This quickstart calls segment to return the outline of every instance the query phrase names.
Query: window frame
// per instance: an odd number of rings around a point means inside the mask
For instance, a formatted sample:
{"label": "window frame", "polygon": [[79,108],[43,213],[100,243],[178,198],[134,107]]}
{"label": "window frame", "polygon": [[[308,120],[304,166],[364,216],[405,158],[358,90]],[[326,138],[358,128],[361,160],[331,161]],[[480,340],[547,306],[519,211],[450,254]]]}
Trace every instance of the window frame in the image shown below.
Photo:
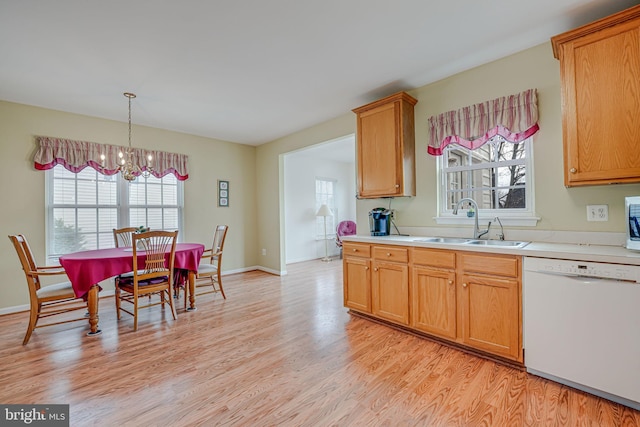
{"label": "window frame", "polygon": [[[111,177],[116,180],[115,189],[115,205],[109,204],[79,204],[77,194],[77,183],[75,190],[75,203],[67,204],[54,204],[54,187],[55,169],[64,167],[59,164],[53,168],[45,171],[45,210],[46,214],[45,227],[45,246],[46,258],[50,263],[56,262],[63,253],[54,253],[54,209],[64,208],[75,209],[76,217],[80,208],[114,208],[116,212],[115,216],[117,224],[115,228],[120,228],[132,226],[146,225],[148,224],[137,224],[129,225],[129,212],[132,207],[139,208],[162,208],[177,209],[178,238],[179,242],[183,234],[184,224],[184,181],[176,180],[176,199],[177,205],[171,204],[134,204],[129,201],[130,191],[129,182],[123,179],[120,173]],[[90,233],[96,235],[96,244],[99,249],[111,248],[115,246],[112,235],[112,229],[102,230],[98,227],[95,232]],[[100,245],[100,237],[101,233],[104,241],[106,246]],[[139,177],[135,180],[147,180],[147,178]],[[150,175],[149,180],[158,180]],[[110,235],[108,239],[104,238],[106,234]],[[98,174],[94,169],[86,168],[93,171]],[[74,174],[66,170],[66,173]],[[78,183],[77,178],[74,182]]]}
{"label": "window frame", "polygon": [[[526,171],[525,190],[525,200],[526,208],[485,209],[481,207],[477,213],[479,221],[489,222],[498,216],[504,225],[517,226],[535,226],[540,218],[535,215],[535,197],[533,151],[533,136],[523,141],[525,151],[524,166]],[[492,161],[474,165],[467,165],[444,168],[444,162],[447,157],[444,153],[438,157],[436,162],[437,178],[437,215],[434,219],[437,224],[448,224],[453,225],[468,224],[474,221],[474,217],[467,217],[466,213],[467,209],[460,209],[458,215],[454,215],[448,200],[449,193],[446,188],[446,174],[452,172],[471,173],[476,170],[500,167],[505,167],[516,164],[523,164],[520,160]],[[470,150],[458,145],[450,146],[446,150],[453,148],[468,150],[471,156],[475,150]],[[476,190],[483,188],[488,189],[496,187],[476,187]],[[465,189],[461,189],[463,197],[467,197],[464,193]]]}
{"label": "window frame", "polygon": [[[338,181],[336,179],[316,176],[314,181],[315,187],[315,195],[316,205],[314,214],[319,210],[322,205],[326,203],[332,213],[331,220],[327,219],[326,235],[326,239],[329,240],[335,239],[337,222],[337,207],[335,206],[336,196],[336,189]],[[324,229],[324,217],[320,217],[316,216],[315,229],[316,240],[325,240],[325,234],[324,230],[319,234],[319,230]],[[332,193],[318,193],[318,181],[330,182],[332,185]]]}

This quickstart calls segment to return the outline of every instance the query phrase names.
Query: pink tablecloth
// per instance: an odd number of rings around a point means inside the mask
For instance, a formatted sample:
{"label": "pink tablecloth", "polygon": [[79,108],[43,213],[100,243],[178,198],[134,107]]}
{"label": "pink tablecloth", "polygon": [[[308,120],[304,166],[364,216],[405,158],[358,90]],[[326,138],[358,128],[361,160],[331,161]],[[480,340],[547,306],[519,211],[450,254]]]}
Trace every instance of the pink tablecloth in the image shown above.
{"label": "pink tablecloth", "polygon": [[[77,297],[83,297],[93,285],[112,277],[132,271],[133,267],[133,259],[131,248],[111,248],[78,252],[65,255],[60,258],[60,263],[64,268],[71,282]],[[193,271],[197,271],[199,262],[204,251],[204,245],[191,243],[176,243],[175,263],[174,268]],[[138,254],[139,264],[144,262],[145,254]]]}

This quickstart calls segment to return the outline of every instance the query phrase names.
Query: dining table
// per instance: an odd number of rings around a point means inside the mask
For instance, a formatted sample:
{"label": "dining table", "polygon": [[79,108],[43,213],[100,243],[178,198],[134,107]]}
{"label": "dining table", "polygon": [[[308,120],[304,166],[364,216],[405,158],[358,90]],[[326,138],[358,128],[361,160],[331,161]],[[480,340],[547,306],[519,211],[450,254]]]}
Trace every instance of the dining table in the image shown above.
{"label": "dining table", "polygon": [[[101,334],[98,324],[98,301],[100,288],[99,283],[107,279],[133,271],[133,252],[131,247],[119,247],[75,252],[64,255],[59,258],[60,263],[67,274],[74,290],[76,297],[86,299],[90,329],[87,335],[92,336]],[[189,300],[190,304],[187,310],[192,311],[196,310],[195,299],[195,280],[199,263],[205,248],[201,243],[177,243],[175,252],[174,269],[180,269],[188,272]],[[146,257],[144,251],[137,252],[138,263],[143,264]],[[167,261],[171,253],[167,252]]]}

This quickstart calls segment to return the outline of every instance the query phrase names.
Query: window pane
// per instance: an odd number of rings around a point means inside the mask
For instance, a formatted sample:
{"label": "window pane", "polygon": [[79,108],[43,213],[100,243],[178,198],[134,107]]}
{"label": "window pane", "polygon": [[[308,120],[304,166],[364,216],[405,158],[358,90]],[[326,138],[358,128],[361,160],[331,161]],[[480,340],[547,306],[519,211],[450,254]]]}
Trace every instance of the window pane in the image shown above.
{"label": "window pane", "polygon": [[98,232],[106,232],[113,233],[112,229],[118,228],[117,217],[118,217],[117,208],[113,207],[114,208],[98,208]]}
{"label": "window pane", "polygon": [[165,208],[164,211],[164,230],[175,230],[179,228],[178,219],[179,219],[178,214],[178,208]]}
{"label": "window pane", "polygon": [[66,225],[62,219],[58,219],[54,221],[53,240],[53,245],[52,250],[53,254],[63,254],[76,251],[90,249],[87,245],[86,238],[85,236],[76,232],[77,231],[74,225]]}
{"label": "window pane", "polygon": [[513,166],[498,168],[497,186],[511,186],[519,184],[524,185],[526,182],[526,171],[524,165],[513,165]]}
{"label": "window pane", "polygon": [[526,190],[524,186],[514,188],[506,189],[501,189],[497,190],[499,201],[500,207],[508,209],[520,208],[524,208],[526,203]]}
{"label": "window pane", "polygon": [[174,205],[174,206],[178,204],[177,187],[176,185],[164,185],[163,188],[163,204],[166,205]]}
{"label": "window pane", "polygon": [[[61,180],[56,180],[55,187],[53,191],[53,204],[75,204],[76,200],[75,187],[75,180],[59,179]],[[56,172],[58,168],[55,168]]]}
{"label": "window pane", "polygon": [[142,208],[131,208],[129,212],[130,212],[129,219],[129,225],[135,227],[144,226],[148,226],[146,216],[146,209]]}
{"label": "window pane", "polygon": [[147,183],[147,205],[162,205],[162,186],[158,184]]}
{"label": "window pane", "polygon": [[145,205],[145,187],[144,183],[138,182],[140,180],[136,180],[129,184],[129,203],[132,205]]}
{"label": "window pane", "polygon": [[89,209],[77,209],[78,223],[78,232],[97,232],[97,208],[91,208]]}
{"label": "window pane", "polygon": [[153,230],[163,230],[162,213],[162,209],[152,208],[147,209],[148,221],[148,226]]}
{"label": "window pane", "polygon": [[99,181],[98,186],[98,204],[103,205],[117,205],[117,183],[114,179],[114,181]]}
{"label": "window pane", "polygon": [[86,205],[95,205],[97,202],[97,192],[96,185],[95,181],[78,180],[77,183],[78,194],[77,195],[77,204]]}
{"label": "window pane", "polygon": [[439,166],[442,172],[441,189],[441,212],[450,213],[460,199],[464,197],[472,197],[478,204],[480,209],[490,210],[513,209],[531,210],[533,208],[527,205],[527,186],[531,179],[527,179],[527,165],[530,161],[526,158],[530,153],[531,139],[517,144],[509,143],[499,136],[473,151],[457,145],[451,145],[446,148],[444,154],[439,160]]}
{"label": "window pane", "polygon": [[521,159],[525,159],[525,150],[524,143],[513,144],[513,143],[503,141],[496,144],[498,148],[498,156],[499,161]]}

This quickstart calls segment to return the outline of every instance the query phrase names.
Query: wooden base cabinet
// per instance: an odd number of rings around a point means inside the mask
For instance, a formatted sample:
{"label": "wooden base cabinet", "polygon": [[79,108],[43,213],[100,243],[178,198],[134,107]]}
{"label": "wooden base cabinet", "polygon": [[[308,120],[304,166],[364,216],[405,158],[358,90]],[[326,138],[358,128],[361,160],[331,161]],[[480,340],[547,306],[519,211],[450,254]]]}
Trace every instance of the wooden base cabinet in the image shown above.
{"label": "wooden base cabinet", "polygon": [[451,340],[456,340],[456,297],[455,272],[418,266],[413,268],[412,279],[412,317],[411,326],[418,330]]}
{"label": "wooden base cabinet", "polygon": [[343,243],[343,264],[344,306],[354,310],[367,313],[371,313],[371,285],[370,252],[369,245],[365,244],[347,243]]}
{"label": "wooden base cabinet", "polygon": [[480,351],[523,363],[522,328],[521,256],[424,248],[411,248],[388,245],[372,245],[344,242],[344,303],[348,308]]}
{"label": "wooden base cabinet", "polygon": [[420,248],[414,248],[412,258],[413,262],[411,288],[412,292],[411,307],[411,326],[418,330],[447,339],[455,340],[457,336],[456,307],[456,298],[455,251]]}
{"label": "wooden base cabinet", "polygon": [[523,363],[522,338],[521,257],[477,252],[461,252],[456,255],[459,287],[458,304],[459,339],[462,344]]}
{"label": "wooden base cabinet", "polygon": [[515,360],[521,360],[520,325],[519,308],[518,281],[514,279],[499,278],[475,275],[462,275],[461,280],[460,305],[459,310],[462,333],[461,339],[462,343],[471,347]]}
{"label": "wooden base cabinet", "polygon": [[408,267],[406,264],[394,263],[374,260],[372,280],[372,313],[381,318],[397,323],[405,325],[409,325],[409,280]]}
{"label": "wooden base cabinet", "polygon": [[409,285],[408,248],[404,248],[389,246],[380,246],[374,245],[372,249],[373,264],[372,283],[372,314],[386,320],[405,325],[409,325]]}

